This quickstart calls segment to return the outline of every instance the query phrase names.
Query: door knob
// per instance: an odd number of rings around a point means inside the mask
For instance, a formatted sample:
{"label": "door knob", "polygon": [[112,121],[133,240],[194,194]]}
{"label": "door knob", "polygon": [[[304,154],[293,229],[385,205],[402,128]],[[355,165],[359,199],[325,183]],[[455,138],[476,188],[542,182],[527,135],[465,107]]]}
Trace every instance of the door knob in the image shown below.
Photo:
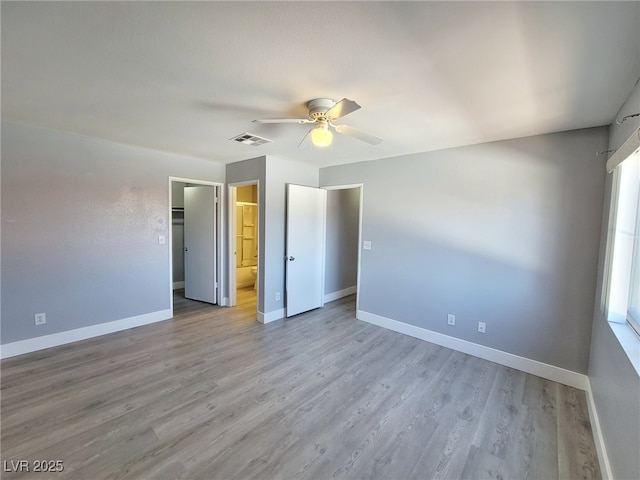
{"label": "door knob", "polygon": [[291,256],[289,256],[288,260],[290,261],[294,261],[295,259],[295,257]]}

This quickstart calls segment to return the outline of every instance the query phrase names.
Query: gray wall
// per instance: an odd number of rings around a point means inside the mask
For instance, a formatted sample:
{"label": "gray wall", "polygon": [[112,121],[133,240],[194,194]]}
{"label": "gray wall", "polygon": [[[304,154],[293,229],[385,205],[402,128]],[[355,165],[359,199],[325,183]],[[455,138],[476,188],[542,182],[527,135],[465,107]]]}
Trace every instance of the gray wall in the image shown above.
{"label": "gray wall", "polygon": [[[227,183],[235,183],[259,179],[258,203],[259,215],[259,275],[258,310],[265,315],[283,309],[285,305],[285,228],[286,184],[291,183],[318,187],[318,168],[306,164],[273,156],[263,157],[227,164]],[[276,293],[280,293],[280,300],[276,300]]]}
{"label": "gray wall", "polygon": [[[184,282],[185,278],[184,271],[184,211],[173,211],[172,216],[171,232],[172,238],[172,262],[173,282]],[[172,207],[179,208],[184,208],[184,188],[186,184],[183,182],[172,181],[171,186],[172,194],[171,198],[172,202]]]}
{"label": "gray wall", "polygon": [[172,207],[184,208],[184,188],[187,184],[183,182],[175,181],[171,181],[172,200]]}
{"label": "gray wall", "polygon": [[174,220],[172,223],[172,259],[173,275],[172,279],[174,283],[180,282],[184,282],[185,278],[184,259],[184,221],[180,221]]}
{"label": "gray wall", "polygon": [[[303,163],[277,157],[267,156],[266,203],[266,214],[265,247],[267,253],[265,285],[265,313],[283,309],[285,305],[285,263],[286,197],[286,187],[287,183],[317,187],[319,173],[318,168]],[[280,300],[275,299],[276,292],[281,292]]]}
{"label": "gray wall", "polygon": [[[168,309],[170,305],[169,244],[158,245],[158,235],[170,235],[169,200],[169,175],[221,182],[225,180],[224,166],[214,162],[123,145],[82,136],[12,123],[2,122],[2,309],[1,342],[6,343]],[[34,313],[47,313],[47,325],[35,327]]]}
{"label": "gray wall", "polygon": [[[587,373],[605,176],[604,161],[594,153],[607,148],[607,128],[594,128],[417,154],[404,157],[324,168],[320,172],[320,186],[364,183],[362,240],[372,241],[372,250],[362,250],[359,302],[361,310],[577,372]],[[486,335],[477,333],[477,321],[487,322]],[[447,326],[447,313],[456,314],[456,327]]]}
{"label": "gray wall", "polygon": [[[605,196],[598,279],[598,289],[595,296],[595,302],[591,350],[589,368],[589,377],[595,405],[598,415],[614,479],[635,479],[640,477],[640,392],[640,378],[613,333],[601,308],[602,276],[605,256],[607,228],[609,222],[612,175],[607,175],[607,187]],[[614,122],[610,128],[610,149],[617,149],[640,125],[640,119],[635,118],[618,125]],[[621,118],[626,115],[640,112],[640,83],[635,88],[615,118]]]}
{"label": "gray wall", "polygon": [[327,193],[326,251],[325,260],[325,294],[337,292],[351,287],[355,287],[357,282],[357,266],[360,188],[355,188],[348,189],[330,190]]}

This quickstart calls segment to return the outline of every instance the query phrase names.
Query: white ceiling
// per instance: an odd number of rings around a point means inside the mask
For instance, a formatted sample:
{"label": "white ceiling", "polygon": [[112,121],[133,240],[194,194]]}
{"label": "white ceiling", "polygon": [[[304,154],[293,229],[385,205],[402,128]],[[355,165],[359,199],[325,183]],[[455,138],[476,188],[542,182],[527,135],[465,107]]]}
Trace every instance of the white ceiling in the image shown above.
{"label": "white ceiling", "polygon": [[[640,74],[640,2],[292,2],[106,2],[2,2],[2,118],[9,119],[161,150],[228,162],[269,154],[307,161],[319,167],[611,123]],[[339,134],[330,148],[322,150],[305,143],[297,148],[309,127],[305,125],[262,125],[250,122],[256,118],[305,116],[305,102],[316,97],[351,98],[363,107],[339,122],[382,136],[385,141],[376,147]],[[254,148],[228,140],[246,131],[272,139],[273,143]]]}

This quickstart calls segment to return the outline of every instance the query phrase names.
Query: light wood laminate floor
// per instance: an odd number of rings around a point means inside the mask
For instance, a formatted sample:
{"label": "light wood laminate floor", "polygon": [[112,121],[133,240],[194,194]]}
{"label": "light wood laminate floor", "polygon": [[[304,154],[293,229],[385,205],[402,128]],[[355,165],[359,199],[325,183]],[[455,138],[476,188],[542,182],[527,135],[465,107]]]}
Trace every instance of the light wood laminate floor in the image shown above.
{"label": "light wood laminate floor", "polygon": [[234,309],[182,303],[175,319],[2,361],[1,446],[2,460],[11,467],[11,461],[61,460],[65,470],[57,474],[3,472],[2,478],[136,479],[140,478],[265,479],[435,479],[576,479],[601,477],[582,391],[355,320],[354,297],[347,297],[305,314],[264,325],[255,322],[255,302]]}

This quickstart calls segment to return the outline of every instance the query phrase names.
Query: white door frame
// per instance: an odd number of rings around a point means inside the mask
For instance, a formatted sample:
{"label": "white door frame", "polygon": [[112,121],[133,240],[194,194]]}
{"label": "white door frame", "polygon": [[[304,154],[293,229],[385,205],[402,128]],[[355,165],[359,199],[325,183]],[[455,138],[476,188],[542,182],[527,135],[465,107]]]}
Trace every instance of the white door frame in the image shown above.
{"label": "white door frame", "polygon": [[257,256],[258,274],[256,280],[256,312],[258,311],[259,301],[261,297],[261,286],[259,278],[266,273],[261,271],[260,264],[260,260],[263,254],[261,246],[262,242],[262,237],[260,234],[260,228],[262,221],[260,195],[260,183],[258,179],[254,179],[240,182],[230,183],[226,186],[229,200],[227,208],[228,228],[228,237],[227,241],[229,246],[227,258],[228,272],[228,297],[226,305],[231,307],[237,305],[236,292],[236,270],[235,268],[236,254],[235,250],[236,212],[235,206],[237,197],[237,188],[250,185],[256,185],[257,191],[257,220],[256,231],[258,235]]}
{"label": "white door frame", "polygon": [[217,199],[215,211],[216,217],[216,257],[218,258],[216,271],[217,293],[218,305],[224,306],[224,298],[222,294],[225,286],[224,269],[224,262],[225,258],[223,254],[225,246],[224,223],[223,219],[224,205],[224,195],[222,195],[224,183],[170,176],[168,178],[169,202],[169,240],[168,244],[169,260],[169,294],[171,315],[173,318],[173,236],[171,223],[173,202],[172,187],[172,182],[181,182],[195,185],[212,186],[215,188],[215,192]]}
{"label": "white door frame", "polygon": [[360,288],[361,268],[362,233],[363,204],[364,196],[364,184],[362,183],[354,184],[335,185],[319,187],[328,190],[342,190],[359,188],[359,192],[358,236],[357,272],[356,301],[356,313],[359,309]]}

